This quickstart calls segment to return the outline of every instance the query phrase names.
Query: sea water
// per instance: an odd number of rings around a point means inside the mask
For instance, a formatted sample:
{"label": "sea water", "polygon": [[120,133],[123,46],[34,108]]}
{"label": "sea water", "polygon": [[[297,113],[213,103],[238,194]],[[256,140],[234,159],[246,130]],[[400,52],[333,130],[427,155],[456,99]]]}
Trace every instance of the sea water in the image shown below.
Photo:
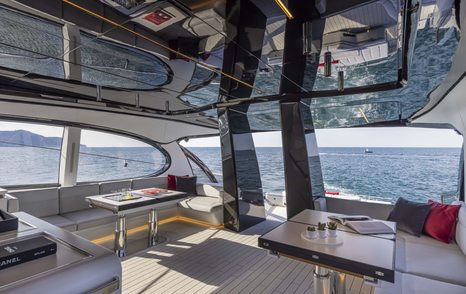
{"label": "sea water", "polygon": [[[325,190],[334,191],[346,196],[358,196],[364,199],[388,201],[392,203],[401,196],[416,201],[439,200],[442,193],[457,191],[460,154],[461,149],[455,148],[372,148],[372,154],[364,153],[364,148],[319,148]],[[78,181],[99,181],[137,177],[151,174],[165,164],[160,153],[155,153],[153,148],[107,148],[86,148],[87,153],[123,158],[119,159],[85,155],[81,155],[78,167]],[[59,152],[55,150],[47,150],[23,147],[0,147],[0,186],[58,182],[58,166]],[[285,189],[282,148],[256,148],[262,183],[264,192],[281,192]],[[222,182],[222,172],[220,148],[214,147],[190,148],[211,170],[216,176]],[[200,181],[208,181],[206,177],[193,165],[194,171],[198,176]],[[136,162],[129,160],[125,166],[124,158],[140,160]]]}

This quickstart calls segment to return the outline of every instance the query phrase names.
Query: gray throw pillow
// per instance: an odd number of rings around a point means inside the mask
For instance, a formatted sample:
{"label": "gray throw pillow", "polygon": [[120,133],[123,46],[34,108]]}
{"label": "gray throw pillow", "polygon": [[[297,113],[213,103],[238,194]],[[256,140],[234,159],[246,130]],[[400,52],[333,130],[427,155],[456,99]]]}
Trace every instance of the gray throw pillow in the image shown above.
{"label": "gray throw pillow", "polygon": [[422,232],[425,221],[429,213],[431,208],[431,204],[425,203],[421,203],[410,201],[400,197],[397,201],[395,205],[388,218],[389,221],[397,222],[397,228],[410,234],[415,236],[420,237]]}
{"label": "gray throw pillow", "polygon": [[197,194],[196,187],[197,177],[195,176],[191,177],[181,176],[177,176],[176,179],[176,187],[177,191],[184,192],[190,195],[195,195]]}

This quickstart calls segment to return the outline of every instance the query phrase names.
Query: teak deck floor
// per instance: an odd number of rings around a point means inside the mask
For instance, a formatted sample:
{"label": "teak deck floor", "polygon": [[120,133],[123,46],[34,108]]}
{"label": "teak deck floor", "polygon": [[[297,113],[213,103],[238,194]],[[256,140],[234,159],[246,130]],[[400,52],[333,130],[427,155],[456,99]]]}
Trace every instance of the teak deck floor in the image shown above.
{"label": "teak deck floor", "polygon": [[[123,270],[123,293],[299,293],[313,293],[312,286],[313,265],[308,264],[282,257],[278,258],[268,255],[267,251],[257,247],[257,238],[280,223],[268,220],[240,233],[236,233],[225,229],[214,229],[177,221],[159,226],[160,234],[167,237],[167,241],[161,244],[125,258],[122,262]],[[373,287],[364,284],[361,279],[347,275],[347,294],[354,294],[359,293],[364,294],[374,293]]]}

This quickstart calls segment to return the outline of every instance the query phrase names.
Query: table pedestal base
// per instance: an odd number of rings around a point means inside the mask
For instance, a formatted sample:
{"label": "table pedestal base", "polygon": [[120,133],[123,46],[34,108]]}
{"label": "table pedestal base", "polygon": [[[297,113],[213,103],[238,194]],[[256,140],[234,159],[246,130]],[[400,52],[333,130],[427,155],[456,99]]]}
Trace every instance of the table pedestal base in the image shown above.
{"label": "table pedestal base", "polygon": [[315,294],[346,294],[346,278],[345,274],[336,272],[320,266],[316,266],[314,270],[314,274],[313,289]]}
{"label": "table pedestal base", "polygon": [[126,256],[126,233],[127,235],[125,216],[123,215],[119,215],[116,223],[115,236],[114,250],[118,257],[122,257]]}
{"label": "table pedestal base", "polygon": [[158,226],[157,213],[156,209],[151,209],[150,213],[149,214],[149,219],[148,223],[149,227],[148,242],[148,246],[151,247],[157,245],[158,241]]}

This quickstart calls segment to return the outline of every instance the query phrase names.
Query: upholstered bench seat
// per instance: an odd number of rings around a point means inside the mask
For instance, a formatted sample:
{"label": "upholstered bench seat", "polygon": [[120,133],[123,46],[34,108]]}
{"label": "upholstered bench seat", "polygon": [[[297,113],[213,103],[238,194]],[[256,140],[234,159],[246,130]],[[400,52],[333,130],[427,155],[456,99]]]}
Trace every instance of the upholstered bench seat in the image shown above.
{"label": "upholstered bench seat", "polygon": [[398,230],[397,235],[396,261],[395,265],[397,271],[416,275],[435,280],[466,286],[466,257],[455,242],[448,244],[443,243],[432,238],[424,235],[418,238]]}
{"label": "upholstered bench seat", "polygon": [[59,215],[51,215],[53,216],[42,217],[41,219],[47,222],[64,229],[70,231],[76,231],[77,229],[77,224],[73,221]]}
{"label": "upholstered bench seat", "polygon": [[107,210],[98,208],[89,208],[91,209],[81,210],[67,213],[60,215],[73,221],[77,224],[77,230],[81,230],[111,223],[116,221],[116,216],[111,212]]}
{"label": "upholstered bench seat", "polygon": [[198,197],[193,197],[183,200],[179,202],[179,206],[184,208],[187,209],[192,209],[198,211],[210,213],[216,208],[222,206],[222,204],[219,200],[218,198],[214,197],[200,196],[196,196]]}

